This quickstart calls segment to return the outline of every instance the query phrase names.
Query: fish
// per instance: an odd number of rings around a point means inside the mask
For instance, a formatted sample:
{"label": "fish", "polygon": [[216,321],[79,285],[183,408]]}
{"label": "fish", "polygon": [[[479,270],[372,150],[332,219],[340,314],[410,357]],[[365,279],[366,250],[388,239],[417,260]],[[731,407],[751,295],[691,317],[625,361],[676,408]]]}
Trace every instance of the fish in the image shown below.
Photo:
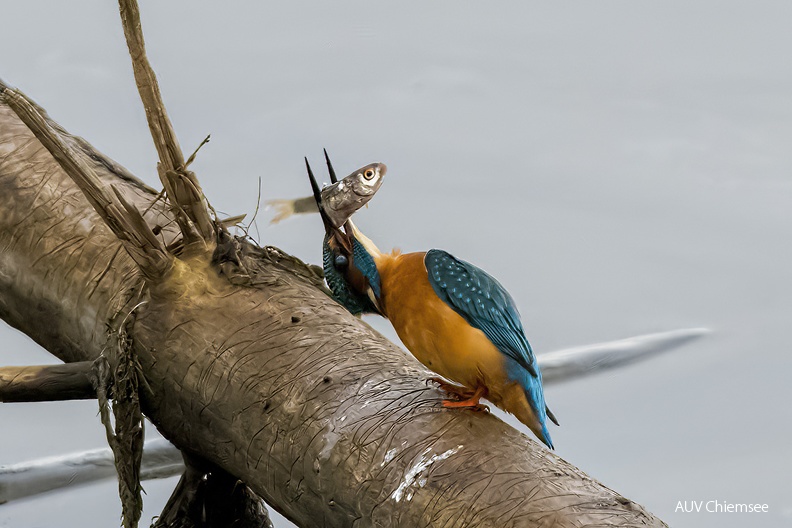
{"label": "fish", "polygon": [[[343,226],[352,215],[368,203],[381,186],[388,167],[383,163],[376,162],[365,165],[337,182],[325,150],[325,156],[328,162],[332,183],[321,190],[321,201],[326,218],[335,229]],[[308,196],[294,199],[274,199],[266,202],[268,208],[275,209],[276,213],[270,223],[275,224],[296,214],[318,213],[319,209],[315,196]]]}

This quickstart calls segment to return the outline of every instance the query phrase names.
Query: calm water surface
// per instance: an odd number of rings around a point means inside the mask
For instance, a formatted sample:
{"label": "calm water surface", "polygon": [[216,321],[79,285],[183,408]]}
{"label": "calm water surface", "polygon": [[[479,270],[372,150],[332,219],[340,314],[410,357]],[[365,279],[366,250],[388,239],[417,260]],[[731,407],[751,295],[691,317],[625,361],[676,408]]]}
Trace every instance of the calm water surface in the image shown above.
{"label": "calm water surface", "polygon": [[[646,363],[548,388],[547,399],[563,425],[552,432],[559,454],[677,527],[789,526],[792,516],[788,477],[792,470],[789,324],[792,319],[792,71],[789,64],[791,4],[780,2],[608,2],[570,4],[510,3],[495,7],[459,2],[376,4],[366,2],[208,5],[177,1],[141,3],[150,54],[184,150],[189,152],[210,132],[213,139],[193,164],[214,207],[230,214],[254,211],[258,177],[265,199],[306,195],[301,156],[318,160],[327,146],[341,174],[374,160],[390,167],[383,189],[357,222],[382,248],[397,246],[407,251],[441,247],[492,272],[510,290],[520,306],[530,340],[538,352],[678,328],[708,326],[715,333],[697,343]],[[46,1],[5,5],[0,22],[0,76],[38,100],[54,118],[155,186],[155,156],[134,87],[115,5],[108,1]],[[94,402],[0,406],[0,464],[105,445]],[[105,483],[0,507],[0,527],[105,527],[120,523],[115,483]],[[320,261],[321,224],[317,218],[300,218],[270,229],[266,213],[259,217],[259,238],[315,263]],[[51,357],[8,327],[0,327],[0,364],[48,363]],[[675,514],[678,501],[688,500],[769,503],[770,514]],[[176,481],[147,482],[144,521],[159,513]],[[372,318],[372,323],[395,339],[387,324]]]}

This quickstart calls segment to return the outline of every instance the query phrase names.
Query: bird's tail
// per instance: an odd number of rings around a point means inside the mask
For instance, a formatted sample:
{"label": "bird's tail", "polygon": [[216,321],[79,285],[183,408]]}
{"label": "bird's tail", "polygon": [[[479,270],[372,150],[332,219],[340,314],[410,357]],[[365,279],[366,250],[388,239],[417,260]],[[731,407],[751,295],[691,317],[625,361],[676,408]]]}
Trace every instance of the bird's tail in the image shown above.
{"label": "bird's tail", "polygon": [[493,394],[487,397],[504,410],[514,415],[518,420],[524,424],[550,449],[555,449],[551,437],[546,425],[547,415],[540,382],[526,371],[526,378],[517,383],[511,384],[496,400],[492,400]]}
{"label": "bird's tail", "polygon": [[550,418],[553,422],[557,424],[555,417],[549,410],[545,404],[541,378],[535,378],[526,373],[526,377],[523,387],[525,399],[525,408],[522,415],[517,415],[518,418],[530,428],[541,441],[551,449],[555,449],[549,432],[547,428],[547,419]]}
{"label": "bird's tail", "polygon": [[554,446],[551,439],[550,435],[545,422],[541,422],[541,434],[536,434],[544,444],[552,450],[554,450]]}
{"label": "bird's tail", "polygon": [[517,418],[523,423],[549,448],[554,450],[554,446],[550,434],[548,430],[544,413],[537,413],[533,407],[526,402],[523,408],[514,413]]}

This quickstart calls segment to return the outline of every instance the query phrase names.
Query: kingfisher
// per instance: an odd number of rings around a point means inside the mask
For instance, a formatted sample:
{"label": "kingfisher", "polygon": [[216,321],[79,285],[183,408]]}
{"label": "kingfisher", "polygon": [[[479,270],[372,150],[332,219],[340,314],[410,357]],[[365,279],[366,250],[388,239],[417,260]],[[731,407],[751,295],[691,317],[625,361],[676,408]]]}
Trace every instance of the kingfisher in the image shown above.
{"label": "kingfisher", "polygon": [[[405,254],[397,250],[385,254],[347,218],[343,225],[335,225],[325,212],[321,192],[306,158],[306,165],[315,200],[326,230],[323,246],[323,265],[327,282],[336,299],[353,313],[376,313],[388,319],[404,344],[421,363],[442,377],[429,378],[452,398],[443,400],[443,407],[454,409],[487,410],[479,399],[484,398],[518,418],[550,449],[555,449],[545,422],[548,418],[558,426],[558,422],[545,403],[541,373],[531,346],[528,341],[514,300],[502,285],[485,271],[440,249]],[[337,180],[326,150],[325,156],[332,182]]]}

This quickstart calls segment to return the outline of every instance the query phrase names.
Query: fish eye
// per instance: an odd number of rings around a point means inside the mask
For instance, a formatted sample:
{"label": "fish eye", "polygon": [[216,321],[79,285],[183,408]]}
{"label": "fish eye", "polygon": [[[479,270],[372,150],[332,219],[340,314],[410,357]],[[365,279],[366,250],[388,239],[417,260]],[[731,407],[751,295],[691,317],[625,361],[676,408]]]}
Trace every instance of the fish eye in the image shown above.
{"label": "fish eye", "polygon": [[364,176],[367,180],[371,180],[374,176],[375,173],[373,169],[369,168],[364,172]]}

